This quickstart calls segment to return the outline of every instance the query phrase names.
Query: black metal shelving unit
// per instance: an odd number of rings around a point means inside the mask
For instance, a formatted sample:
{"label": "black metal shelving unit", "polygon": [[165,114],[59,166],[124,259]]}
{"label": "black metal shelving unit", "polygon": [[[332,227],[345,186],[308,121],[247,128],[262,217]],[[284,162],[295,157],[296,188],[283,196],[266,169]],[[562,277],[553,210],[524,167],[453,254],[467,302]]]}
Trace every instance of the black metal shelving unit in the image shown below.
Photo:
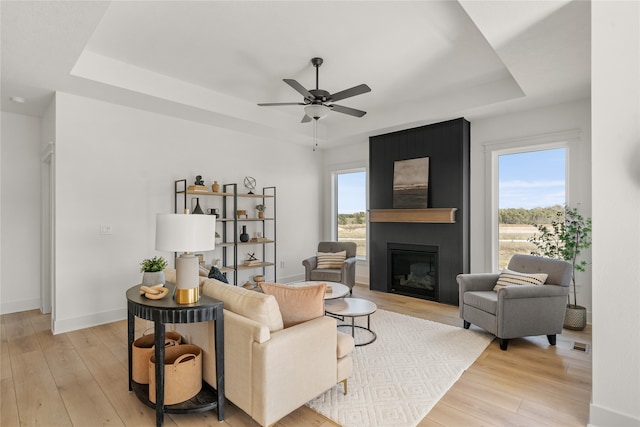
{"label": "black metal shelving unit", "polygon": [[[237,193],[238,184],[234,183],[222,184],[222,192],[215,193],[211,191],[189,190],[186,179],[174,181],[174,209],[177,214],[181,206],[183,213],[187,206],[187,196],[202,197],[222,197],[222,204],[221,217],[216,220],[223,224],[222,231],[222,265],[220,269],[223,274],[233,273],[233,284],[238,286],[238,270],[261,269],[262,274],[266,276],[268,267],[273,267],[273,282],[277,281],[277,248],[276,241],[277,219],[276,186],[262,187],[262,194],[253,194]],[[239,206],[239,199],[244,200],[248,199],[261,200],[261,203],[267,206],[267,211],[273,211],[273,216],[262,218],[239,218],[237,210],[245,206]],[[238,229],[241,223],[251,223],[256,221],[261,222],[262,236],[267,240],[259,241],[240,242]],[[262,250],[262,263],[254,266],[245,266],[239,261],[238,248],[246,246],[259,246]],[[268,251],[267,245],[273,245],[273,260],[265,261]],[[228,229],[232,223],[232,232]],[[266,238],[267,234],[271,238]]]}

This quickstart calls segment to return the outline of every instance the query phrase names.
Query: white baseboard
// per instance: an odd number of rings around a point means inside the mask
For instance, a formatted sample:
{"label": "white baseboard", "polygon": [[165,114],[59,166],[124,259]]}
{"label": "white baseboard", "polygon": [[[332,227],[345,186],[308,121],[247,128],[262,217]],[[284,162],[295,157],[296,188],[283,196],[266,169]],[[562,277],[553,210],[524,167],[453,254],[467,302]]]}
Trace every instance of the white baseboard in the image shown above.
{"label": "white baseboard", "polygon": [[285,277],[279,277],[278,279],[278,283],[282,283],[286,284],[287,283],[291,283],[303,281],[305,280],[305,275],[303,274],[296,274],[298,275],[293,275]]}
{"label": "white baseboard", "polygon": [[590,406],[590,413],[588,427],[607,427],[611,426],[622,427],[640,427],[640,419],[605,408],[592,404]]}
{"label": "white baseboard", "polygon": [[369,265],[368,261],[364,260],[358,260],[356,266],[355,283],[369,286],[370,279],[369,274]]}
{"label": "white baseboard", "polygon": [[360,278],[356,277],[355,282],[356,285],[359,285],[367,288],[370,289],[369,282],[368,280],[361,280]]}
{"label": "white baseboard", "polygon": [[121,309],[98,313],[86,316],[77,317],[69,319],[54,319],[53,324],[53,330],[52,332],[54,335],[91,327],[122,320],[127,318],[127,311],[126,307]]}
{"label": "white baseboard", "polygon": [[40,298],[34,298],[34,299],[11,301],[7,302],[3,301],[0,305],[0,314],[7,314],[25,311],[36,309],[40,309]]}

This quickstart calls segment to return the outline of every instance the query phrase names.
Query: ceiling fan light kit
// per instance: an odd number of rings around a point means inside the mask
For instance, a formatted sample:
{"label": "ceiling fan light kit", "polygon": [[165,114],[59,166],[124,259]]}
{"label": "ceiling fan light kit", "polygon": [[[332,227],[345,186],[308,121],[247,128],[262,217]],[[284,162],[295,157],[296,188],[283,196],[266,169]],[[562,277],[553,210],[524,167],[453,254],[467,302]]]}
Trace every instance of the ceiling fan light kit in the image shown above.
{"label": "ceiling fan light kit", "polygon": [[320,104],[310,104],[312,105],[305,106],[304,109],[305,112],[308,117],[315,120],[319,120],[327,116],[330,112],[330,108],[324,105]]}
{"label": "ceiling fan light kit", "polygon": [[304,97],[302,102],[268,103],[259,103],[258,106],[278,106],[297,105],[304,106],[305,114],[300,122],[305,123],[326,117],[331,110],[356,117],[363,117],[367,112],[334,104],[333,102],[370,92],[371,90],[365,83],[333,94],[325,90],[319,89],[319,67],[323,64],[323,59],[318,57],[311,58],[311,63],[316,69],[316,88],[308,90],[294,79],[283,79],[283,81],[299,93]]}

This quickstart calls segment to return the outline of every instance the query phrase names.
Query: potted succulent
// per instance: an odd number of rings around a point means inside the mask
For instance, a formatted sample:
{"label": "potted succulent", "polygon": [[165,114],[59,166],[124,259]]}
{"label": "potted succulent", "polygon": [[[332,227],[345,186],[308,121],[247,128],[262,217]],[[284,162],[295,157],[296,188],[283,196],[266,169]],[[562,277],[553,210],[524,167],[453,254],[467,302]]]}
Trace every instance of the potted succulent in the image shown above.
{"label": "potted succulent", "polygon": [[262,204],[258,204],[257,206],[256,204],[256,209],[258,212],[258,217],[259,219],[263,219],[264,217],[264,212],[266,209],[266,205]]}
{"label": "potted succulent", "polygon": [[140,263],[140,271],[143,272],[142,285],[151,286],[149,285],[164,284],[165,280],[164,270],[167,266],[167,261],[162,257],[156,257],[145,259]]}
{"label": "potted succulent", "polygon": [[591,247],[591,239],[592,223],[591,218],[585,218],[577,212],[577,208],[571,208],[565,207],[564,212],[560,211],[555,219],[551,221],[550,227],[543,225],[536,225],[539,233],[527,239],[537,247],[531,254],[553,258],[563,259],[570,262],[573,267],[572,274],[573,304],[569,295],[564,324],[565,329],[582,330],[586,327],[586,308],[577,304],[577,297],[575,277],[576,271],[584,272],[587,264],[586,260],[577,261],[583,249]]}

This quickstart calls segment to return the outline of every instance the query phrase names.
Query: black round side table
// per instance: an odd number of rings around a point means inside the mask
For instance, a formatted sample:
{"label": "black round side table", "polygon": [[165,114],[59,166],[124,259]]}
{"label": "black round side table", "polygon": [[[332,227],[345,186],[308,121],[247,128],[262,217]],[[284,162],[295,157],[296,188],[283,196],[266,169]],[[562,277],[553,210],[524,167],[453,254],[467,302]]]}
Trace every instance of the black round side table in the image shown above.
{"label": "black round side table", "polygon": [[[177,304],[174,299],[175,285],[171,283],[164,284],[169,290],[169,294],[161,300],[152,300],[140,295],[140,285],[129,288],[126,293],[128,313],[128,356],[129,390],[134,391],[138,398],[149,406],[156,409],[156,426],[162,427],[164,419],[164,413],[179,413],[200,412],[216,409],[219,421],[224,420],[224,339],[223,302],[204,295],[200,297],[198,302],[191,304]],[[138,384],[132,380],[132,345],[134,340],[135,324],[134,316],[154,322],[155,360],[164,361],[165,324],[180,323],[191,323],[215,320],[216,378],[216,389],[204,382],[200,393],[188,401],[172,405],[164,405],[164,363],[156,363],[155,375],[156,383],[156,404],[152,403],[149,399],[148,384]]]}

